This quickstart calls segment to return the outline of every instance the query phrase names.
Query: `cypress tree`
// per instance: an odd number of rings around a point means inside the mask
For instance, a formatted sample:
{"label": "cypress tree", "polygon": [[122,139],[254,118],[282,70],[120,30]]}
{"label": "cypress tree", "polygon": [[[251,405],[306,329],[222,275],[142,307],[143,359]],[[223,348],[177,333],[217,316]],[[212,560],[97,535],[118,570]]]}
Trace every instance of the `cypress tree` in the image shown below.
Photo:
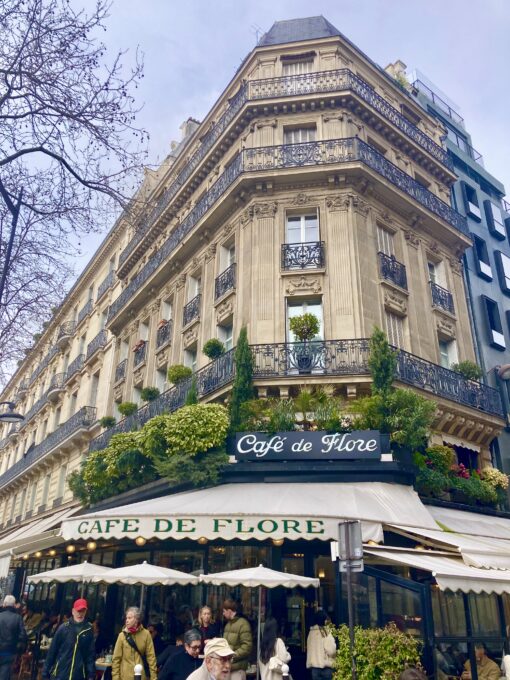
{"label": "cypress tree", "polygon": [[241,427],[241,404],[254,398],[253,377],[253,359],[249,345],[246,326],[240,329],[234,357],[235,369],[235,373],[230,404],[230,432],[235,434]]}
{"label": "cypress tree", "polygon": [[189,389],[186,396],[185,405],[189,405],[198,404],[198,393],[197,386],[196,377],[197,376],[193,375]]}
{"label": "cypress tree", "polygon": [[370,339],[370,354],[368,364],[373,379],[372,388],[372,394],[376,395],[387,396],[392,390],[392,386],[396,375],[397,361],[397,353],[390,347],[385,334],[380,328],[376,327],[375,328]]}

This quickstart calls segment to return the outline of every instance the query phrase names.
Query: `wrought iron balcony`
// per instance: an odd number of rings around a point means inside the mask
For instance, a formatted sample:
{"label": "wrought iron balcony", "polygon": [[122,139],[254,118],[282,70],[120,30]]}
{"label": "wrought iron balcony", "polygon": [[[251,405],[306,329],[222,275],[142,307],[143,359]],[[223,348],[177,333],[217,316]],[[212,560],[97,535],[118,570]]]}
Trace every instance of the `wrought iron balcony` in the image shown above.
{"label": "wrought iron balcony", "polygon": [[97,351],[105,347],[108,341],[108,334],[106,329],[102,329],[93,339],[87,346],[86,355],[86,360],[93,356]]}
{"label": "wrought iron balcony", "polygon": [[402,288],[407,290],[407,278],[405,265],[397,261],[394,256],[389,256],[382,252],[378,252],[379,262],[379,268],[381,277],[394,283]]}
{"label": "wrought iron balcony", "polygon": [[127,359],[123,359],[116,367],[115,372],[115,383],[125,379],[126,375],[127,363],[128,363]]}
{"label": "wrought iron balcony", "polygon": [[57,339],[57,345],[61,348],[65,347],[65,346],[74,335],[76,325],[74,321],[65,321],[59,328]]}
{"label": "wrought iron balcony", "polygon": [[466,218],[457,212],[411,177],[387,160],[375,149],[358,138],[347,138],[298,144],[245,149],[239,153],[211,187],[201,198],[182,222],[177,225],[164,243],[110,306],[108,313],[108,323],[129,303],[137,292],[152,275],[171,255],[204,215],[212,208],[235,180],[243,173],[272,171],[280,169],[300,167],[338,165],[347,163],[360,162],[370,168],[428,210],[464,234],[468,235]]}
{"label": "wrought iron balcony", "polygon": [[77,324],[75,325],[79,325],[89,314],[91,314],[93,307],[93,300],[89,299],[83,307],[79,310],[77,318]]}
{"label": "wrought iron balcony", "polygon": [[90,428],[96,421],[96,407],[82,407],[79,411],[72,416],[56,430],[50,434],[39,444],[30,449],[24,454],[23,458],[18,461],[0,476],[0,489],[22,474],[49,452],[78,431]]}
{"label": "wrought iron balcony", "polygon": [[144,362],[146,358],[147,348],[148,343],[145,341],[143,341],[143,345],[141,342],[134,351],[134,360],[133,362],[134,368]]}
{"label": "wrought iron balcony", "polygon": [[85,354],[80,354],[69,364],[66,377],[66,381],[68,381],[78,372],[82,370],[85,360]]}
{"label": "wrought iron balcony", "polygon": [[113,286],[115,279],[115,272],[111,271],[100,284],[98,288],[96,302],[100,300],[105,293]]}
{"label": "wrought iron balcony", "polygon": [[57,353],[59,349],[58,344],[54,344],[49,350],[45,356],[32,373],[29,380],[30,385],[36,380],[41,373],[48,365],[53,358]]}
{"label": "wrought iron balcony", "polygon": [[200,308],[201,294],[198,294],[184,306],[183,313],[183,326],[187,325],[196,319],[198,319],[200,315]]}
{"label": "wrought iron balcony", "polygon": [[452,294],[447,290],[432,281],[430,281],[431,294],[432,298],[432,302],[433,306],[438,307],[452,314],[455,314],[453,299]]}
{"label": "wrought iron balcony", "polygon": [[215,282],[215,300],[219,299],[223,295],[230,290],[235,289],[236,283],[236,263],[233,263],[220,274],[216,277]]}
{"label": "wrought iron balcony", "polygon": [[51,400],[57,397],[65,387],[66,377],[66,373],[60,373],[52,376],[49,387],[45,395],[47,398]]}
{"label": "wrought iron balcony", "polygon": [[217,121],[202,138],[200,146],[186,163],[175,179],[157,201],[150,213],[144,216],[136,228],[135,234],[121,254],[119,260],[119,269],[123,266],[147,232],[158,219],[210,149],[245,104],[250,101],[335,92],[351,90],[367,104],[408,137],[450,170],[453,170],[453,162],[447,151],[412,123],[375,91],[371,85],[348,69],[339,69],[299,75],[254,80],[242,85],[236,95],[231,99],[227,108]]}
{"label": "wrought iron balcony", "polygon": [[165,320],[165,322],[160,324],[157,330],[156,337],[156,347],[159,348],[165,345],[170,342],[172,334],[173,325],[173,321],[171,320]]}
{"label": "wrought iron balcony", "polygon": [[281,249],[281,266],[282,270],[310,269],[324,268],[325,264],[324,249],[324,241],[286,244],[282,244]]}

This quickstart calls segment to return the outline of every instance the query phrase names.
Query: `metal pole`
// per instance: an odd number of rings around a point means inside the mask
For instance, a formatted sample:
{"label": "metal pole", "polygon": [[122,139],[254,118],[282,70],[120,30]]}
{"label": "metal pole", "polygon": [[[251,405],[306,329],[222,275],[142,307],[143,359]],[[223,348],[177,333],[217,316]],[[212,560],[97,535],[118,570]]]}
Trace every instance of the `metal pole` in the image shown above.
{"label": "metal pole", "polygon": [[144,596],[145,594],[145,585],[143,584],[141,584],[140,601],[140,614],[142,618],[143,616]]}
{"label": "metal pole", "polygon": [[348,617],[351,663],[351,672],[352,680],[357,680],[357,675],[355,653],[354,621],[353,612],[353,598],[352,591],[351,568],[351,557],[350,532],[346,530],[346,552],[347,554],[346,569],[347,601],[348,605]]}
{"label": "metal pole", "polygon": [[2,303],[3,295],[9,267],[17,224],[19,216],[23,192],[21,188],[16,205],[12,208],[13,216],[10,234],[5,256],[5,260],[0,281],[0,307]]}
{"label": "metal pole", "polygon": [[256,680],[259,680],[260,671],[259,666],[260,645],[261,639],[261,590],[262,586],[259,585],[258,596],[258,613],[257,636],[257,640],[256,663]]}

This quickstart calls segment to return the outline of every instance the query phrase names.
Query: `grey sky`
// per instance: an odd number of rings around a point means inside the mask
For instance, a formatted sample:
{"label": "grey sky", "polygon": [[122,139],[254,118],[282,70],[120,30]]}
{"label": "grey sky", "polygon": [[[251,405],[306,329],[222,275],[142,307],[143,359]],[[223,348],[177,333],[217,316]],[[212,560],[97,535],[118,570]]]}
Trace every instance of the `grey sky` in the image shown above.
{"label": "grey sky", "polygon": [[[407,64],[408,70],[419,69],[459,106],[474,146],[483,156],[486,169],[510,189],[509,149],[507,125],[510,95],[510,85],[508,81],[510,10],[510,0],[318,0],[181,0],[114,0],[105,40],[108,46],[132,50],[138,45],[145,56],[145,78],[138,91],[140,100],[145,105],[138,121],[151,133],[150,156],[152,162],[161,161],[169,150],[171,139],[179,139],[179,125],[189,116],[202,119],[230,80],[241,61],[255,45],[254,23],[266,32],[274,21],[322,14],[370,57],[383,67],[399,58]],[[84,265],[97,243],[91,242],[80,263]]]}

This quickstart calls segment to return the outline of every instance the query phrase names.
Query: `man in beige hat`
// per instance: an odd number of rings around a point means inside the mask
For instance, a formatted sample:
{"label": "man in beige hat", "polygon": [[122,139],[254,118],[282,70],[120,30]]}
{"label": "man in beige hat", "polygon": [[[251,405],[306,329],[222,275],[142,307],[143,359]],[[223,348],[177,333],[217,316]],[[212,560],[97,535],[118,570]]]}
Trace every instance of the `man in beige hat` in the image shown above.
{"label": "man in beige hat", "polygon": [[201,667],[196,670],[188,676],[187,680],[228,680],[230,674],[232,661],[235,654],[233,650],[229,647],[227,640],[223,638],[212,638],[206,642],[204,653],[204,662]]}

